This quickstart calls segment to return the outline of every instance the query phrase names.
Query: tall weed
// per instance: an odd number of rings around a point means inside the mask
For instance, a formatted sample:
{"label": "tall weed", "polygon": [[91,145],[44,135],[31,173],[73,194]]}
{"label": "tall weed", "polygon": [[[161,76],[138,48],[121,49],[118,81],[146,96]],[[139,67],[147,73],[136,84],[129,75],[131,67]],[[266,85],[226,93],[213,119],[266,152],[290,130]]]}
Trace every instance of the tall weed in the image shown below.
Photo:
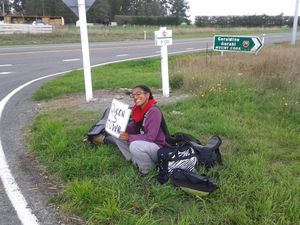
{"label": "tall weed", "polygon": [[[299,42],[296,47],[284,44],[264,49],[257,55],[253,55],[240,53],[227,53],[223,56],[210,54],[205,57],[192,55],[193,56],[179,57],[172,65],[170,71],[170,77],[178,80],[178,75],[183,79],[182,85],[185,90],[201,98],[206,98],[212,95],[219,94],[218,101],[223,101],[223,98],[229,99],[232,98],[237,102],[242,97],[234,95],[241,95],[244,91],[248,98],[252,95],[264,97],[258,100],[253,99],[254,106],[259,107],[265,112],[275,112],[280,116],[283,114],[289,114],[288,118],[296,123],[300,122],[300,63]],[[240,107],[247,110],[250,108]]]}

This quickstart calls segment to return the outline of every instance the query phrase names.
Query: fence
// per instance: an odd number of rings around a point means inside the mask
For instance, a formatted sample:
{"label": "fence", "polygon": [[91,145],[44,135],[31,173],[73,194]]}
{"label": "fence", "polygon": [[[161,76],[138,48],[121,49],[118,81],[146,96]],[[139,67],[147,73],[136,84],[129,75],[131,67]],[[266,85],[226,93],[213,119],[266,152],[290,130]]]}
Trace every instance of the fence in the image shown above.
{"label": "fence", "polygon": [[40,25],[22,24],[0,24],[0,34],[5,34],[24,33],[51,33],[54,31],[55,27],[51,25]]}

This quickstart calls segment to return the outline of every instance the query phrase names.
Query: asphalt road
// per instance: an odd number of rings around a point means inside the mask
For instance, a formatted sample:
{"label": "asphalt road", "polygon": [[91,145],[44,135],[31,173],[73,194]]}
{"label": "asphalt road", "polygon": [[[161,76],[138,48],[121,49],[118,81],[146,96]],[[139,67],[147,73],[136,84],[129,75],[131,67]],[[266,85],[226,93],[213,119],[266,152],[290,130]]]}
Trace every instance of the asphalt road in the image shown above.
{"label": "asphalt road", "polygon": [[[0,140],[2,144],[3,151],[10,170],[28,205],[28,208],[37,219],[39,224],[63,224],[62,219],[57,215],[57,210],[49,205],[48,201],[52,194],[51,190],[56,189],[41,167],[34,163],[34,159],[25,151],[24,128],[26,125],[30,124],[37,110],[37,106],[30,98],[40,85],[49,79],[44,79],[33,83],[25,87],[9,99],[0,118]],[[80,44],[62,44],[60,45],[15,46],[0,47],[0,94],[1,104],[6,96],[21,85],[32,80],[48,75],[55,74],[82,68],[82,56]],[[92,66],[110,62],[127,60],[135,58],[160,56],[160,48],[154,45],[154,40],[149,41],[136,41],[112,43],[96,43],[90,44],[90,57]],[[8,197],[2,182],[0,180],[0,225],[26,225],[31,223],[24,220],[20,220],[21,214],[19,215]],[[169,54],[181,54],[186,52],[201,51],[212,48],[212,38],[194,38],[196,39],[173,40],[173,45],[168,47]],[[291,34],[274,34],[265,36],[265,45],[286,41],[290,42],[291,38]],[[4,169],[0,165],[0,170]]]}

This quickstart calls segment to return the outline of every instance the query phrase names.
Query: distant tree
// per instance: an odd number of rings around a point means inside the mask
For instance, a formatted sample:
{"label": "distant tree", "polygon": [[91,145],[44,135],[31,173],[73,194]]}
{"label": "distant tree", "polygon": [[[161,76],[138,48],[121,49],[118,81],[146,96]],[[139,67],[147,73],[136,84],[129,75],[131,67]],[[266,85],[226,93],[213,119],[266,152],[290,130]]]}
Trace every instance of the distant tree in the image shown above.
{"label": "distant tree", "polygon": [[[87,18],[88,22],[103,23],[114,20],[115,15],[147,16],[175,16],[177,21],[183,21],[187,22],[188,18],[187,14],[189,7],[187,0],[96,0],[93,5],[87,13]],[[4,1],[7,6],[5,4],[5,9],[7,13],[11,11],[10,4],[14,13],[27,15],[40,16],[63,16],[66,23],[74,22],[79,19],[74,14],[63,2],[63,0],[0,0],[0,2]]]}
{"label": "distant tree", "polygon": [[25,0],[13,0],[11,4],[12,9],[15,14],[23,14],[24,12],[24,10]]}
{"label": "distant tree", "polygon": [[26,16],[27,15],[33,15],[42,16],[45,9],[44,5],[45,1],[46,0],[26,0],[24,6]]}
{"label": "distant tree", "polygon": [[92,6],[87,13],[87,19],[89,22],[96,23],[101,23],[109,25],[108,24],[112,17],[111,6],[107,0],[96,0]]}
{"label": "distant tree", "polygon": [[[0,14],[2,15],[4,10],[4,14],[7,15],[11,13],[11,6],[12,8],[11,3],[9,0],[0,0],[0,4],[1,10]],[[4,9],[2,8],[4,5]]]}
{"label": "distant tree", "polygon": [[159,1],[157,0],[141,0],[136,2],[136,13],[134,14],[141,16],[160,16],[161,14],[161,6]]}
{"label": "distant tree", "polygon": [[170,15],[174,16],[179,19],[183,21],[181,22],[185,22],[190,23],[189,16],[188,17],[187,13],[190,8],[190,7],[187,1],[185,0],[168,0],[169,9]]}
{"label": "distant tree", "polygon": [[146,16],[167,16],[167,6],[168,8],[167,0],[123,0],[120,11],[122,15],[127,15]]}
{"label": "distant tree", "polygon": [[123,13],[121,13],[122,5],[124,0],[109,0],[108,3],[110,4],[111,12],[111,16],[110,20],[113,21],[115,16],[115,15],[119,15]]}
{"label": "distant tree", "polygon": [[167,16],[168,14],[169,5],[168,4],[168,0],[160,0],[159,3],[160,3],[161,15],[162,16]]}
{"label": "distant tree", "polygon": [[282,15],[284,14],[280,14],[276,16],[269,16],[264,14],[262,15],[257,15],[235,16],[196,16],[195,21],[195,25],[199,27],[215,26],[228,27],[236,27],[240,26],[251,27],[262,27],[283,26],[287,25],[290,26],[291,20],[294,17],[287,17]]}
{"label": "distant tree", "polygon": [[136,13],[136,0],[123,0],[123,2],[121,6],[121,10],[120,10],[122,15],[135,15]]}

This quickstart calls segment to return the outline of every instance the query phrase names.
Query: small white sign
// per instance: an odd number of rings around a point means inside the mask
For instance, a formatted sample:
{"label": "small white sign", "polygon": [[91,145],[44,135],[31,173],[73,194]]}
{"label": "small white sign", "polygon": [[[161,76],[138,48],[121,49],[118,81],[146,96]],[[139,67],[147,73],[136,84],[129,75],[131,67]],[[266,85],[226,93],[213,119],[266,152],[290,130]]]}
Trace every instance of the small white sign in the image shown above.
{"label": "small white sign", "polygon": [[161,46],[161,64],[162,82],[163,96],[165,97],[169,97],[169,81],[168,62],[168,52],[167,48],[168,45],[172,45],[172,30],[167,30],[166,27],[161,27],[159,31],[155,31],[155,45],[157,46]]}
{"label": "small white sign", "polygon": [[113,99],[110,110],[108,118],[106,123],[105,130],[110,134],[115,137],[119,138],[120,134],[120,132],[124,132],[126,129],[131,112],[131,110],[128,105],[115,99]]}
{"label": "small white sign", "polygon": [[161,27],[159,31],[155,31],[155,45],[158,46],[163,46],[172,45],[172,30],[167,30],[164,26],[162,29]]}

